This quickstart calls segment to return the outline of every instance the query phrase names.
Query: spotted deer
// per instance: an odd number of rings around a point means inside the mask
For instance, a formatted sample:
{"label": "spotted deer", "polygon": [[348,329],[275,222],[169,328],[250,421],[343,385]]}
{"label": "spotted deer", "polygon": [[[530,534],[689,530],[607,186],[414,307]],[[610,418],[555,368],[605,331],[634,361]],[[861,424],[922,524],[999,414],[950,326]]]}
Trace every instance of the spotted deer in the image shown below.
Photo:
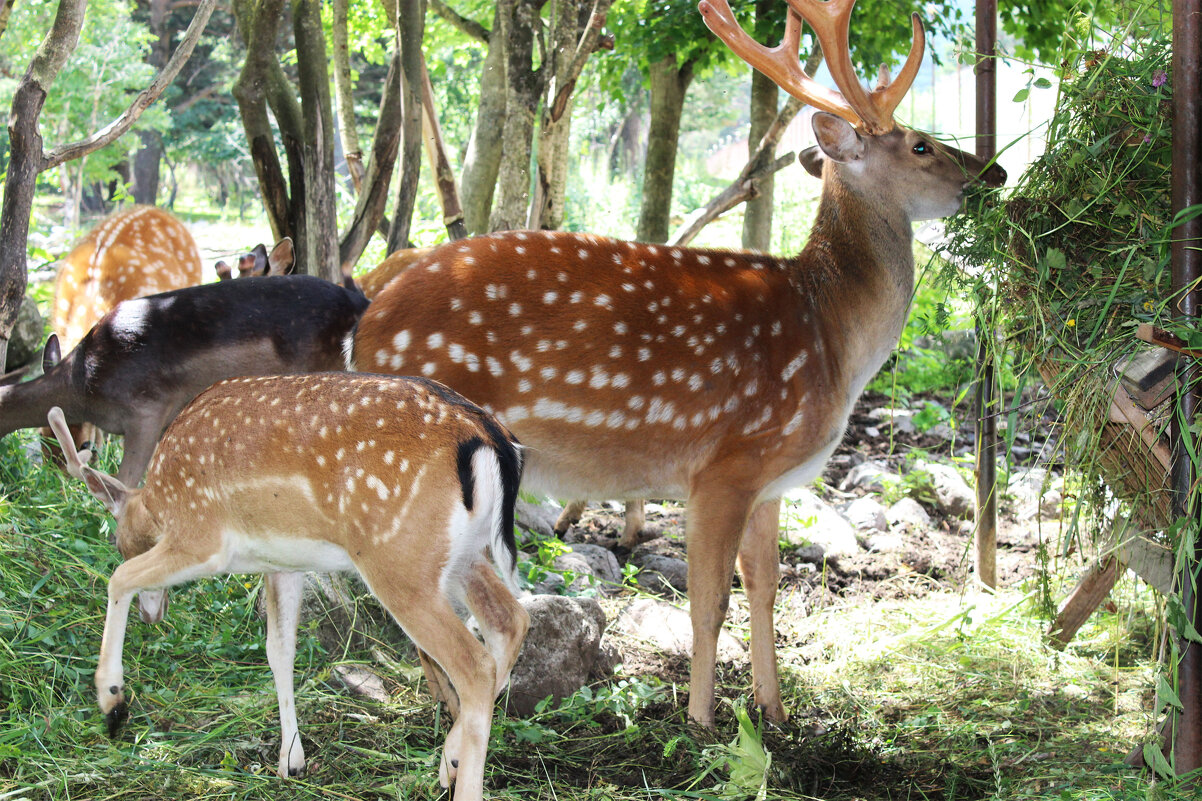
{"label": "spotted deer", "polygon": [[[62,261],[57,275],[50,324],[64,349],[72,349],[97,322],[123,300],[199,284],[203,281],[200,253],[188,228],[167,210],[140,205],[111,214],[96,225]],[[89,428],[76,426],[75,441],[79,444],[95,436]],[[47,454],[57,460],[57,454],[52,451]]]}
{"label": "spotted deer", "polygon": [[165,210],[148,206],[137,206],[108,216],[93,228],[63,260],[56,282],[50,326],[67,350],[77,344],[97,321],[123,300],[199,284],[203,281],[201,259],[193,237],[178,219]]}
{"label": "spotted deer", "polygon": [[[96,681],[99,706],[114,736],[128,715],[121,654],[129,609],[134,593],[162,589],[203,577],[233,573],[267,573],[267,653],[278,695],[282,732],[278,769],[281,776],[297,775],[305,766],[293,699],[293,663],[302,571],[355,570],[418,647],[433,691],[452,700],[455,720],[445,742],[439,773],[443,787],[455,783],[455,801],[482,799],[484,766],[494,700],[504,687],[529,625],[526,611],[515,601],[513,511],[522,467],[519,445],[492,417],[438,383],[418,378],[329,373],[231,379],[205,390],[177,416],[158,445],[142,490],[87,466],[89,453],[77,454],[57,408],[48,418],[68,455],[68,468],[117,519],[117,544],[125,560],[112,574]],[[456,608],[469,610],[480,624],[484,641],[480,643],[455,613]]]}
{"label": "spotted deer", "polygon": [[124,301],[98,321],[73,350],[60,360],[60,346],[53,334],[43,352],[44,374],[33,381],[0,387],[0,437],[22,428],[42,425],[51,406],[61,406],[68,424],[89,423],[108,433],[123,435],[126,443],[117,478],[133,487],[141,480],[158,438],[176,414],[200,391],[219,380],[236,376],[340,370],[345,362],[344,347],[354,326],[369,302],[360,294],[312,276],[253,277],[209,284]]}
{"label": "spotted deer", "polygon": [[[702,0],[704,21],[739,55],[770,76],[785,90],[821,109],[812,120],[818,145],[801,153],[801,163],[822,181],[821,201],[807,246],[795,258],[653,245],[564,232],[514,231],[451,243],[436,249],[381,291],[357,327],[350,363],[357,369],[422,375],[439,380],[496,414],[528,448],[526,487],[561,497],[686,499],[687,578],[693,634],[689,715],[702,724],[713,725],[716,640],[727,610],[734,568],[739,565],[750,608],[752,678],[756,702],[773,722],[786,719],[776,668],[772,615],[779,575],[777,537],[781,494],[816,477],[843,434],[852,403],[898,341],[913,291],[912,222],[957,213],[966,189],[978,180],[995,187],[1005,182],[1005,171],[894,122],[891,115],[916,75],[926,39],[917,15],[913,16],[914,44],[897,81],[882,80],[871,93],[859,85],[846,50],[852,0],[790,0],[786,33],[780,47],[765,49],[744,34],[724,0]],[[814,28],[842,94],[817,86],[798,64],[801,17]]]}

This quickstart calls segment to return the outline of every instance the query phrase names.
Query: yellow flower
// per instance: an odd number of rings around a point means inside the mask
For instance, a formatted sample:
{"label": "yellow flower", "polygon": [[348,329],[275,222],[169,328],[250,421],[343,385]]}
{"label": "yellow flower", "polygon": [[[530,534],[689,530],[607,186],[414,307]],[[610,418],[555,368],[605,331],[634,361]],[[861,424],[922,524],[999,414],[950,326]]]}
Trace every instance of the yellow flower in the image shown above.
{"label": "yellow flower", "polygon": [[1076,322],[1075,318],[1071,318],[1066,321],[1066,326],[1071,328],[1076,326]]}

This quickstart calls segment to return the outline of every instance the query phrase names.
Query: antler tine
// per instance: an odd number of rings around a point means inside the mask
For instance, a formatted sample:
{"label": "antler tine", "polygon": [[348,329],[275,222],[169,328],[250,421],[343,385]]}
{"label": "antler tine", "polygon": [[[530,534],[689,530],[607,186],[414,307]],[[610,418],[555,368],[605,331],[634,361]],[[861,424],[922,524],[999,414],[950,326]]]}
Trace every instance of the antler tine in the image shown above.
{"label": "antler tine", "polygon": [[871,94],[873,105],[881,119],[891,121],[895,110],[916,79],[925,50],[925,31],[919,15],[914,12],[911,16],[913,32],[913,43],[906,61],[901,70],[893,81],[889,83],[887,70],[883,72],[881,84]]}
{"label": "antler tine", "polygon": [[915,79],[925,50],[925,36],[921,21],[917,14],[911,14],[914,40],[907,60],[896,80],[869,93],[861,84],[852,65],[849,46],[849,20],[856,0],[787,0],[792,11],[802,16],[814,31],[822,47],[831,75],[850,107],[854,109],[862,121],[859,127],[867,133],[877,136],[894,128],[893,113]]}
{"label": "antler tine", "polygon": [[91,459],[91,451],[86,449],[81,453],[77,451],[73,438],[67,426],[63,412],[59,407],[55,406],[48,411],[48,422],[58,441],[64,456],[65,466],[69,475],[77,479],[84,479],[83,469]]}
{"label": "antler tine", "polygon": [[[805,73],[799,61],[799,52],[802,16],[796,8],[791,9],[787,18],[785,34],[780,45],[770,48],[760,44],[745,32],[736,20],[727,0],[700,0],[698,7],[707,26],[716,35],[737,55],[753,67],[766,75],[792,96],[814,107],[839,116],[855,126],[862,127],[865,122],[852,104],[842,95],[818,83]],[[846,25],[843,37],[843,51],[847,49]],[[820,36],[824,51],[828,47]],[[801,0],[788,0],[791,4]]]}

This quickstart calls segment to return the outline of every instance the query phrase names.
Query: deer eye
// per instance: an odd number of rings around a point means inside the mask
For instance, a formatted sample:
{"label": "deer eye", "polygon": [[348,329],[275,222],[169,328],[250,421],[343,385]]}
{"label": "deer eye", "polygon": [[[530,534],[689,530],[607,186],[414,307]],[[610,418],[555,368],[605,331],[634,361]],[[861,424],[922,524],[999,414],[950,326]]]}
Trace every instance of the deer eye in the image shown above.
{"label": "deer eye", "polygon": [[922,156],[931,154],[933,152],[933,148],[929,143],[921,141],[913,147],[912,151],[914,154]]}

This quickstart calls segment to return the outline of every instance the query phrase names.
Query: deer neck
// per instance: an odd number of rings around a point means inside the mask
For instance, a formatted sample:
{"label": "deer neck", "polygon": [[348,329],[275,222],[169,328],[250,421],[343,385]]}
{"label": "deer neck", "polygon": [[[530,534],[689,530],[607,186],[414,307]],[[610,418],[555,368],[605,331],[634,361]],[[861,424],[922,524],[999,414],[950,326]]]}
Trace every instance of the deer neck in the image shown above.
{"label": "deer neck", "polygon": [[914,286],[911,222],[903,211],[857,191],[828,165],[818,212],[809,241],[797,259],[795,281],[841,347],[841,358],[853,373],[851,394],[856,396],[896,345],[907,317]]}

